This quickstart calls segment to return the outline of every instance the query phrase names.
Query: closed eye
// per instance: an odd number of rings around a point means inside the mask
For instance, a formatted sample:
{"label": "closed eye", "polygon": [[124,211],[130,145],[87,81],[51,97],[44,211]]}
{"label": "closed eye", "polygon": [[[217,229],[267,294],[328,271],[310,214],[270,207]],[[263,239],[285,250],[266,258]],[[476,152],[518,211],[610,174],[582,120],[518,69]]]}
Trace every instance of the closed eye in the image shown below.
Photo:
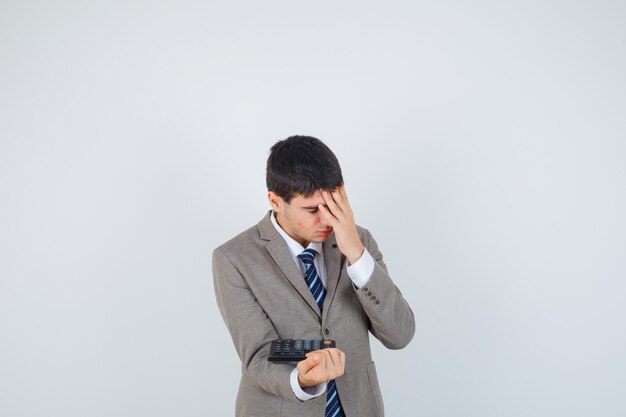
{"label": "closed eye", "polygon": [[[302,208],[310,213],[316,213],[318,210],[318,206],[316,205],[312,205],[310,206],[302,207]],[[325,205],[324,203],[324,207],[328,207]]]}

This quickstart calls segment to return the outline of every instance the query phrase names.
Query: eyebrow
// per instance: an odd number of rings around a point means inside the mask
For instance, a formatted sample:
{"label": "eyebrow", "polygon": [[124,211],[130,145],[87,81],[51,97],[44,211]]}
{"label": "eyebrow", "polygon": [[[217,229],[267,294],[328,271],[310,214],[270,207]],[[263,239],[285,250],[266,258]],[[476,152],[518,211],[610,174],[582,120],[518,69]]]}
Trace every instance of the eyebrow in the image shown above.
{"label": "eyebrow", "polygon": [[[309,206],[301,207],[302,209],[309,210],[318,209],[318,206],[316,205],[312,206]],[[322,205],[325,207],[327,207],[327,205],[325,204]]]}

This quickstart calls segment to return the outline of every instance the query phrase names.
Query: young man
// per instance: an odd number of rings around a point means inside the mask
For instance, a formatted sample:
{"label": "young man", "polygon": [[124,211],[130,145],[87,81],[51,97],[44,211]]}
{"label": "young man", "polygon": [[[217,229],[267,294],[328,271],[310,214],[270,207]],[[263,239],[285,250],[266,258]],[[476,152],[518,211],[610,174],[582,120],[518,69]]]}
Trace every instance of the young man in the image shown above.
{"label": "young man", "polygon": [[[366,229],[356,226],[343,183],[341,169],[333,152],[317,138],[303,136],[293,136],[277,143],[271,148],[266,175],[270,210],[257,225],[245,231],[216,249],[213,254],[213,275],[217,302],[242,364],[242,373],[236,405],[236,416],[241,417],[340,417],[384,417],[383,404],[369,342],[369,331],[389,349],[401,349],[411,341],[415,329],[414,316],[409,306],[389,276],[376,242]],[[267,361],[271,340],[280,339],[333,339],[338,347],[309,353],[306,359],[295,365],[271,363]]]}

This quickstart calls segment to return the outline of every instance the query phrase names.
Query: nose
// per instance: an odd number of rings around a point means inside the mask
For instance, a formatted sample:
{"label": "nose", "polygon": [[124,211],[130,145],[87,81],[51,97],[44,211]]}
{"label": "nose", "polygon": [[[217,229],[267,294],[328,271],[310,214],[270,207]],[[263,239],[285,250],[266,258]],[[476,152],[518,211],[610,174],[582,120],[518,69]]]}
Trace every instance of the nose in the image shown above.
{"label": "nose", "polygon": [[325,219],[325,218],[320,215],[318,218],[319,219],[319,223],[324,226],[329,227],[330,225]]}

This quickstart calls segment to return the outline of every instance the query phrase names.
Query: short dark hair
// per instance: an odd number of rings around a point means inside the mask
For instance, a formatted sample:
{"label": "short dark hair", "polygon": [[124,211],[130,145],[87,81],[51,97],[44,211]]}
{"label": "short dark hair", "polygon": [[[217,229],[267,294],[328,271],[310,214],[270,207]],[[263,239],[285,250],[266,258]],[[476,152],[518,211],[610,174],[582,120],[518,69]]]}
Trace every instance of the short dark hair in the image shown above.
{"label": "short dark hair", "polygon": [[291,136],[274,144],[270,150],[270,154],[267,161],[266,180],[268,191],[273,191],[288,203],[298,194],[308,197],[312,196],[318,189],[334,190],[343,184],[342,172],[338,161],[333,152],[319,139],[308,136]]}

